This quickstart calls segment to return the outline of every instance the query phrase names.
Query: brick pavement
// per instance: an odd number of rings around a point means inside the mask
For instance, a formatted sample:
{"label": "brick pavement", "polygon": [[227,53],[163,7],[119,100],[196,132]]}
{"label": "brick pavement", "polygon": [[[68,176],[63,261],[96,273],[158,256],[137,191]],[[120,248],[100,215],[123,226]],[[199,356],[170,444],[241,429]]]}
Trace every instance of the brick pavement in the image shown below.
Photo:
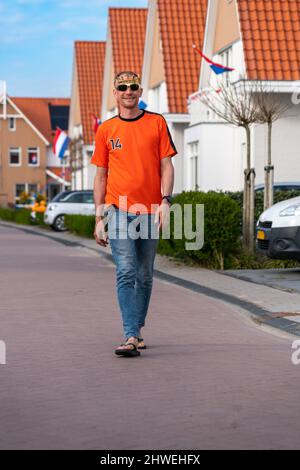
{"label": "brick pavement", "polygon": [[7,365],[0,365],[1,382],[0,397],[0,449],[158,449],[299,448],[300,409],[298,405],[299,367],[291,363],[291,338],[265,331],[229,304],[156,278],[145,335],[149,347],[138,359],[117,358],[112,351],[121,339],[120,319],[114,295],[114,267],[109,261],[88,249],[76,246],[65,246],[55,241],[0,224],[1,324],[0,337],[7,345]]}

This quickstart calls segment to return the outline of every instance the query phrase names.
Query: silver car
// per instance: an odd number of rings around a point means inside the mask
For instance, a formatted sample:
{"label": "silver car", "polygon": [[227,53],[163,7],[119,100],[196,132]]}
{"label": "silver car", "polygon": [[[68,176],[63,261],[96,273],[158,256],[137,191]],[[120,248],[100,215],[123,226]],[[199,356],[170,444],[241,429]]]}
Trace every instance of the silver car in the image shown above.
{"label": "silver car", "polygon": [[89,215],[95,216],[95,209],[93,195],[93,190],[79,190],[77,191],[64,191],[55,196],[48,205],[44,214],[44,222],[52,227],[56,231],[62,231],[66,230],[64,217],[66,214]]}

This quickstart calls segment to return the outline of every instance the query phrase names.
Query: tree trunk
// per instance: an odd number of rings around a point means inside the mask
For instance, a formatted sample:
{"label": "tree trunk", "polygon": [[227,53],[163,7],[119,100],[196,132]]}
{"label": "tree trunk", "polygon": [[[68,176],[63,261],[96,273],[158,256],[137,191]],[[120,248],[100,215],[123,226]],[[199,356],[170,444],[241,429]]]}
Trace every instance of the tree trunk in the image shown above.
{"label": "tree trunk", "polygon": [[254,233],[254,201],[255,192],[254,194],[255,171],[251,167],[251,136],[250,127],[245,127],[247,143],[247,166],[244,172],[244,184],[243,207],[243,246],[250,251],[253,251]]}
{"label": "tree trunk", "polygon": [[248,193],[249,195],[248,188],[248,171],[246,168],[244,171],[244,181],[243,202],[243,243],[244,249],[248,247],[248,209],[249,204]]}
{"label": "tree trunk", "polygon": [[264,169],[265,170],[265,174],[264,197],[264,211],[268,208],[273,205],[273,197],[274,175],[274,168],[272,164],[272,122],[268,122],[268,139],[267,160],[267,164]]}
{"label": "tree trunk", "polygon": [[250,168],[250,175],[249,182],[250,180],[249,189],[249,198],[250,202],[249,217],[249,250],[252,252],[254,249],[254,226],[255,222],[254,218],[255,202],[255,193],[254,189],[255,181],[255,172],[254,168]]}

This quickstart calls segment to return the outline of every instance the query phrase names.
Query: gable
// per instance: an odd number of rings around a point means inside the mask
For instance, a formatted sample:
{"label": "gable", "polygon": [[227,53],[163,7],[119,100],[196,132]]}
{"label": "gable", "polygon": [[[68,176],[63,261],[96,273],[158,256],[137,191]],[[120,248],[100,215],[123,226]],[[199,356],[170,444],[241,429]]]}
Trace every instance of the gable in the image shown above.
{"label": "gable", "polygon": [[161,46],[161,39],[159,29],[159,20],[158,13],[156,10],[155,27],[154,32],[153,45],[151,59],[150,73],[149,82],[149,88],[153,88],[157,86],[162,82],[165,81],[165,77],[163,60],[163,56]]}
{"label": "gable", "polygon": [[217,5],[218,5],[217,10],[216,25],[214,41],[213,50],[214,55],[234,42],[240,39],[240,32],[237,13],[236,4],[235,0],[230,1],[226,0],[218,0]]}
{"label": "gable", "polygon": [[110,111],[116,107],[116,102],[113,93],[113,81],[115,73],[114,70],[115,70],[114,65],[112,58],[111,59],[110,63],[109,78],[108,88],[109,86],[108,95],[107,109]]}
{"label": "gable", "polygon": [[[6,114],[12,115],[16,115],[17,116],[21,114],[15,110],[9,102],[7,102],[6,107]],[[2,115],[4,110],[4,106],[2,102],[0,105],[0,115]]]}
{"label": "gable", "polygon": [[70,111],[69,130],[71,134],[73,132],[73,128],[81,123],[80,101],[79,100],[78,78],[77,66],[76,62],[76,58],[75,56],[74,63],[73,80],[72,85],[72,89],[71,106]]}
{"label": "gable", "polygon": [[105,54],[105,42],[95,41],[76,41],[75,46],[76,64],[75,87],[74,94],[76,99],[73,119],[76,124],[82,123],[83,139],[86,144],[92,144],[94,137],[94,132],[92,126],[92,115],[100,116],[102,100],[103,79]]}

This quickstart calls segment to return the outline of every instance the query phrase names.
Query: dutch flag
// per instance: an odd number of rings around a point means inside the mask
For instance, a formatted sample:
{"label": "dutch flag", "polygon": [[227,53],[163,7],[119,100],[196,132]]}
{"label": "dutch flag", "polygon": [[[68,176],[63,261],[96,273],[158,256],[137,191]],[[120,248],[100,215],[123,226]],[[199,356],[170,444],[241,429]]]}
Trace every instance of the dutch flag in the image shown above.
{"label": "dutch flag", "polygon": [[66,133],[60,129],[58,128],[57,127],[56,131],[53,144],[53,151],[55,155],[61,159],[63,158],[66,150],[69,144],[70,140]]}

